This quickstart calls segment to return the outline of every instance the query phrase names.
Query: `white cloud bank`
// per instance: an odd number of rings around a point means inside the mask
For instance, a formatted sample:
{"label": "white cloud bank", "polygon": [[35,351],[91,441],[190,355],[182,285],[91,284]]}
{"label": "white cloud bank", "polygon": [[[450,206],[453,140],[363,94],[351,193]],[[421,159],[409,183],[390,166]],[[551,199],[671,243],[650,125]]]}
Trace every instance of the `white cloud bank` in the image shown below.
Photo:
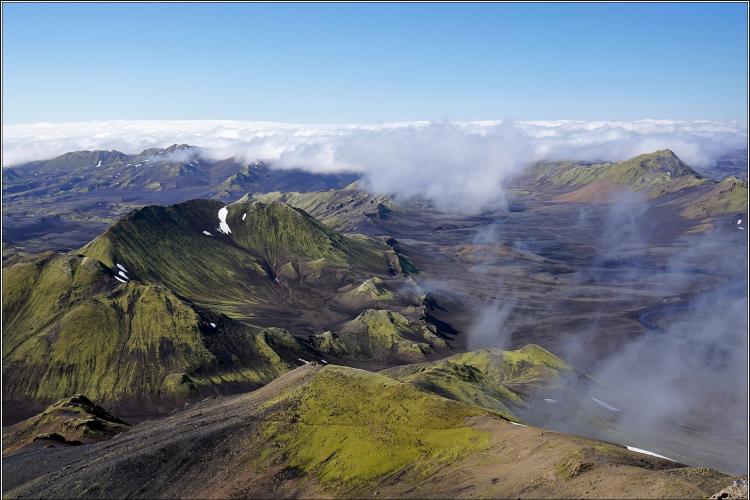
{"label": "white cloud bank", "polygon": [[556,121],[408,122],[371,125],[313,125],[260,122],[199,120],[195,121],[122,121],[24,124],[3,126],[3,166],[52,157],[74,150],[115,149],[131,154],[152,147],[165,147],[174,143],[183,143],[201,147],[205,156],[212,158],[238,157],[247,161],[266,160],[276,168],[300,168],[317,172],[355,171],[363,174],[371,189],[405,196],[418,195],[437,200],[446,197],[476,205],[498,196],[503,180],[529,162],[542,159],[619,160],[668,147],[689,164],[698,167],[711,165],[721,155],[730,150],[746,147],[747,127],[734,123],[658,120],[584,122],[580,121]]}

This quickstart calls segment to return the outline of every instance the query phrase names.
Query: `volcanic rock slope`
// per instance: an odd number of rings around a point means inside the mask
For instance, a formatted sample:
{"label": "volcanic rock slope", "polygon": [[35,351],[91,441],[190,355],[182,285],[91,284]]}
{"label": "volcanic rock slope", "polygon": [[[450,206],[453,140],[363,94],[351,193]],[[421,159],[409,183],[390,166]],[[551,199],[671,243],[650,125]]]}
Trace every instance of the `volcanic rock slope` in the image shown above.
{"label": "volcanic rock slope", "polygon": [[507,415],[526,407],[529,399],[536,398],[562,390],[572,380],[585,377],[563,361],[539,346],[531,344],[520,349],[512,351],[489,348],[454,355],[437,361],[397,366],[379,372],[447,398],[500,411]]}
{"label": "volcanic rock slope", "polygon": [[37,415],[4,429],[3,434],[3,455],[10,454],[22,448],[35,445],[40,443],[48,449],[57,445],[78,445],[106,440],[122,432],[129,430],[132,426],[94,403],[83,395],[78,394],[56,402]]}
{"label": "volcanic rock slope", "polygon": [[202,497],[420,497],[445,497],[702,498],[732,483],[732,479],[709,469],[689,467],[610,444],[524,426],[500,412],[443,398],[383,375],[344,367],[308,363],[252,393],[203,401],[176,415],[135,426],[131,431],[94,446],[48,450],[28,450],[5,458],[5,497]]}

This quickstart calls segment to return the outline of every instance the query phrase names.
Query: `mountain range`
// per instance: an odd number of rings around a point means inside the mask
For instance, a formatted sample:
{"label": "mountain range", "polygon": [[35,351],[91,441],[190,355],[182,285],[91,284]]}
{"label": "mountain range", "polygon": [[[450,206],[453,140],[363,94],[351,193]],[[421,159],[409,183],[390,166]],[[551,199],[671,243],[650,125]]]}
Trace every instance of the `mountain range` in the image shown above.
{"label": "mountain range", "polygon": [[5,241],[35,250],[50,246],[24,243],[41,236],[53,242],[52,246],[71,249],[92,238],[129,211],[152,203],[167,204],[202,198],[212,198],[224,201],[233,200],[248,192],[282,190],[320,190],[343,187],[357,178],[350,174],[313,174],[299,170],[276,170],[261,162],[248,163],[233,159],[213,160],[204,158],[199,148],[186,145],[174,145],[161,149],[148,149],[136,154],[127,154],[116,151],[80,151],[68,153],[52,159],[32,162],[3,169],[3,188],[4,210]]}
{"label": "mountain range", "polygon": [[450,348],[447,336],[427,320],[429,307],[406,277],[400,263],[406,260],[384,241],[364,236],[340,234],[301,210],[280,202],[241,202],[226,206],[216,201],[198,200],[167,207],[151,206],[132,212],[80,250],[58,255],[49,253],[20,261],[4,269],[4,401],[18,409],[26,402],[34,408],[73,393],[82,393],[113,406],[140,412],[208,393],[254,388],[309,359],[361,358],[387,366],[396,362],[419,361]]}
{"label": "mountain range", "polygon": [[[329,174],[313,173],[295,169],[276,169],[261,161],[248,163],[232,158],[218,160],[205,158],[200,148],[187,145],[174,145],[161,149],[149,149],[137,154],[125,154],[118,151],[80,151],[68,153],[52,159],[36,161],[3,169],[3,227],[6,251],[36,252],[50,248],[70,250],[81,246],[133,209],[156,203],[164,205],[200,198],[211,198],[227,204],[246,196],[264,195],[267,200],[281,197],[317,216],[325,206],[327,223],[333,222],[336,210],[357,211],[358,218],[379,220],[391,213],[388,196],[377,193],[359,201],[365,210],[345,198],[357,195],[357,175],[352,173]],[[725,175],[723,187],[714,189],[720,182],[700,175],[667,149],[617,163],[541,162],[533,165],[514,183],[524,191],[550,192],[556,202],[602,202],[624,189],[636,192],[647,198],[661,198],[679,206],[685,216],[700,219],[741,212],[747,195],[747,179]],[[338,223],[351,226],[357,223],[348,212],[338,215]],[[319,192],[315,198],[300,196],[310,192]],[[736,187],[727,193],[729,183]],[[342,230],[354,229],[339,225]]]}
{"label": "mountain range", "polygon": [[533,165],[507,187],[509,205],[476,214],[451,213],[420,200],[367,192],[352,174],[323,175],[274,169],[263,163],[205,160],[196,147],[176,146],[128,155],[116,151],[77,152],[4,170],[3,345],[4,497],[356,496],[705,497],[729,485],[747,463],[736,454],[748,446],[734,432],[746,421],[725,398],[718,400],[732,418],[725,435],[701,434],[699,422],[718,404],[709,393],[695,395],[696,413],[664,433],[623,431],[618,422],[646,410],[622,404],[594,374],[634,342],[669,329],[679,308],[688,309],[699,295],[737,279],[735,260],[683,258],[683,248],[699,247],[708,234],[728,253],[742,250],[747,214],[747,182],[731,175],[718,182],[702,176],[666,149],[617,163],[544,162]]}

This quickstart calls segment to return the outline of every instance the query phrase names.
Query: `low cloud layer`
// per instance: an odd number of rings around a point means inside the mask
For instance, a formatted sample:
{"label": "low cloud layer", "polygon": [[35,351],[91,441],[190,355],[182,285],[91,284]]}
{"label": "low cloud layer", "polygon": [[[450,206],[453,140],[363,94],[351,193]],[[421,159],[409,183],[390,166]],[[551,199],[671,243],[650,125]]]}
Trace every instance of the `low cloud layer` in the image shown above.
{"label": "low cloud layer", "polygon": [[362,173],[371,189],[407,196],[416,195],[436,199],[448,197],[486,202],[496,196],[504,180],[530,161],[546,159],[620,160],[667,147],[694,167],[710,166],[727,151],[746,147],[747,128],[734,123],[698,121],[641,120],[632,122],[612,121],[591,122],[563,121],[406,122],[369,125],[303,125],[262,122],[225,121],[118,121],[51,124],[11,125],[3,127],[3,167],[52,157],[74,150],[114,149],[133,154],[149,147],[164,147],[174,143],[184,143],[201,147],[205,155],[212,158],[236,157],[247,161],[266,160],[276,168],[300,168],[317,172],[352,171]]}

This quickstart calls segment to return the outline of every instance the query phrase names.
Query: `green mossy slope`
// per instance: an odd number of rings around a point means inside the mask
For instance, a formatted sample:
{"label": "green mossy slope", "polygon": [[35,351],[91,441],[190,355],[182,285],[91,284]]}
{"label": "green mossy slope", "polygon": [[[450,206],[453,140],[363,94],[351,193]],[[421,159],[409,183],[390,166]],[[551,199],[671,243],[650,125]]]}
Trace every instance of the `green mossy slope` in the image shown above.
{"label": "green mossy slope", "polygon": [[302,193],[295,192],[287,193],[276,192],[253,195],[252,199],[264,202],[282,201],[290,205],[301,209],[339,231],[350,231],[357,230],[370,224],[390,218],[394,211],[401,213],[406,208],[398,205],[386,195],[371,194],[358,189],[356,182],[343,189]]}
{"label": "green mossy slope", "polygon": [[445,340],[438,336],[433,327],[421,321],[412,320],[398,312],[386,310],[368,309],[360,314],[354,319],[346,323],[336,332],[327,332],[311,337],[312,344],[323,354],[338,358],[368,360],[388,365],[399,363],[421,361],[428,359],[432,354],[449,349]]}
{"label": "green mossy slope", "polygon": [[698,199],[690,202],[680,213],[689,218],[702,218],[736,214],[746,214],[748,207],[748,182],[734,176],[730,176],[723,180]]}
{"label": "green mossy slope", "polygon": [[468,418],[485,414],[483,410],[430,395],[388,377],[345,367],[330,366],[323,368],[306,386],[280,394],[263,406],[263,412],[275,416],[267,420],[261,432],[274,446],[270,454],[290,457],[287,466],[298,468],[316,476],[325,486],[337,489],[351,489],[408,467],[426,476],[465,456],[488,447],[489,436],[469,425]]}
{"label": "green mossy slope", "polygon": [[119,407],[154,409],[205,392],[221,391],[226,383],[252,388],[264,384],[297,364],[296,360],[304,351],[288,333],[274,329],[260,330],[237,323],[222,315],[194,308],[163,286],[132,281],[124,285],[115,279],[113,271],[95,259],[71,255],[59,255],[5,267],[3,274],[3,401],[44,403],[77,393],[84,393],[99,401]]}
{"label": "green mossy slope", "polygon": [[227,223],[231,231],[228,235],[219,230],[219,212],[225,205],[209,200],[195,200],[168,207],[152,206],[133,212],[81,250],[82,254],[95,258],[111,267],[120,262],[131,272],[130,276],[145,282],[159,283],[192,302],[239,319],[250,320],[253,315],[246,310],[256,304],[277,304],[295,301],[295,294],[289,291],[303,286],[303,282],[319,281],[314,286],[341,286],[340,281],[347,275],[365,276],[397,272],[396,255],[384,244],[368,238],[352,238],[333,231],[304,212],[279,202],[268,203],[252,202],[234,204],[228,207]]}
{"label": "green mossy slope", "polygon": [[[662,150],[642,155],[621,162],[590,165],[583,165],[567,162],[556,162],[536,165],[533,178],[536,183],[546,182],[556,186],[576,188],[597,183],[604,189],[611,185],[623,186],[637,192],[643,192],[650,198],[692,187],[708,183],[711,180],[704,179],[669,150]],[[581,192],[581,199],[589,198],[593,194]]]}
{"label": "green mossy slope", "polygon": [[[315,324],[337,324],[362,310],[368,301],[383,303],[398,299],[380,281],[400,271],[397,255],[386,243],[362,236],[345,236],[325,226],[301,210],[279,202],[245,202],[228,206],[214,201],[196,200],[167,207],[151,206],[132,212],[76,253],[19,259],[3,271],[3,365],[5,400],[38,405],[80,392],[116,408],[160,410],[201,394],[258,387],[314,355],[283,329],[261,327],[283,325],[301,336],[326,329]],[[413,355],[443,344],[424,324],[396,317],[388,328],[367,316],[361,333],[371,336],[365,350],[351,351],[357,356],[373,353],[379,358],[395,353],[395,360],[422,361]],[[326,309],[343,291],[353,289],[367,300],[356,311]],[[346,345],[341,355],[350,355]]]}
{"label": "green mossy slope", "polygon": [[385,306],[397,298],[384,284],[383,280],[377,277],[373,277],[364,281],[357,286],[356,284],[352,285],[350,289],[338,294],[335,300],[336,307],[352,311],[360,311],[369,307],[381,306]]}
{"label": "green mossy slope", "polygon": [[523,406],[525,397],[539,391],[552,391],[562,382],[563,378],[575,375],[572,368],[555,356],[537,345],[532,344],[518,350],[506,351],[494,348],[488,348],[456,355],[437,361],[396,367],[384,370],[381,373],[412,384],[439,395],[451,399],[511,413],[514,407]]}
{"label": "green mossy slope", "polygon": [[[4,463],[4,498],[104,497],[109,498],[363,498],[368,497],[401,498],[703,498],[732,482],[730,477],[705,468],[697,468],[629,451],[621,446],[531,427],[511,425],[501,413],[446,399],[382,375],[349,368],[310,363],[288,373],[259,390],[228,398],[208,399],[164,419],[144,423],[118,438],[81,450],[61,450],[56,453],[65,460],[44,462],[39,468],[27,454],[10,455]],[[31,478],[25,473],[30,466],[39,472]]]}
{"label": "green mossy slope", "polygon": [[96,405],[83,395],[78,394],[58,401],[40,413],[5,429],[3,433],[3,454],[11,453],[39,439],[52,440],[69,444],[78,444],[94,442],[105,440],[130,429],[130,425],[119,418]]}

